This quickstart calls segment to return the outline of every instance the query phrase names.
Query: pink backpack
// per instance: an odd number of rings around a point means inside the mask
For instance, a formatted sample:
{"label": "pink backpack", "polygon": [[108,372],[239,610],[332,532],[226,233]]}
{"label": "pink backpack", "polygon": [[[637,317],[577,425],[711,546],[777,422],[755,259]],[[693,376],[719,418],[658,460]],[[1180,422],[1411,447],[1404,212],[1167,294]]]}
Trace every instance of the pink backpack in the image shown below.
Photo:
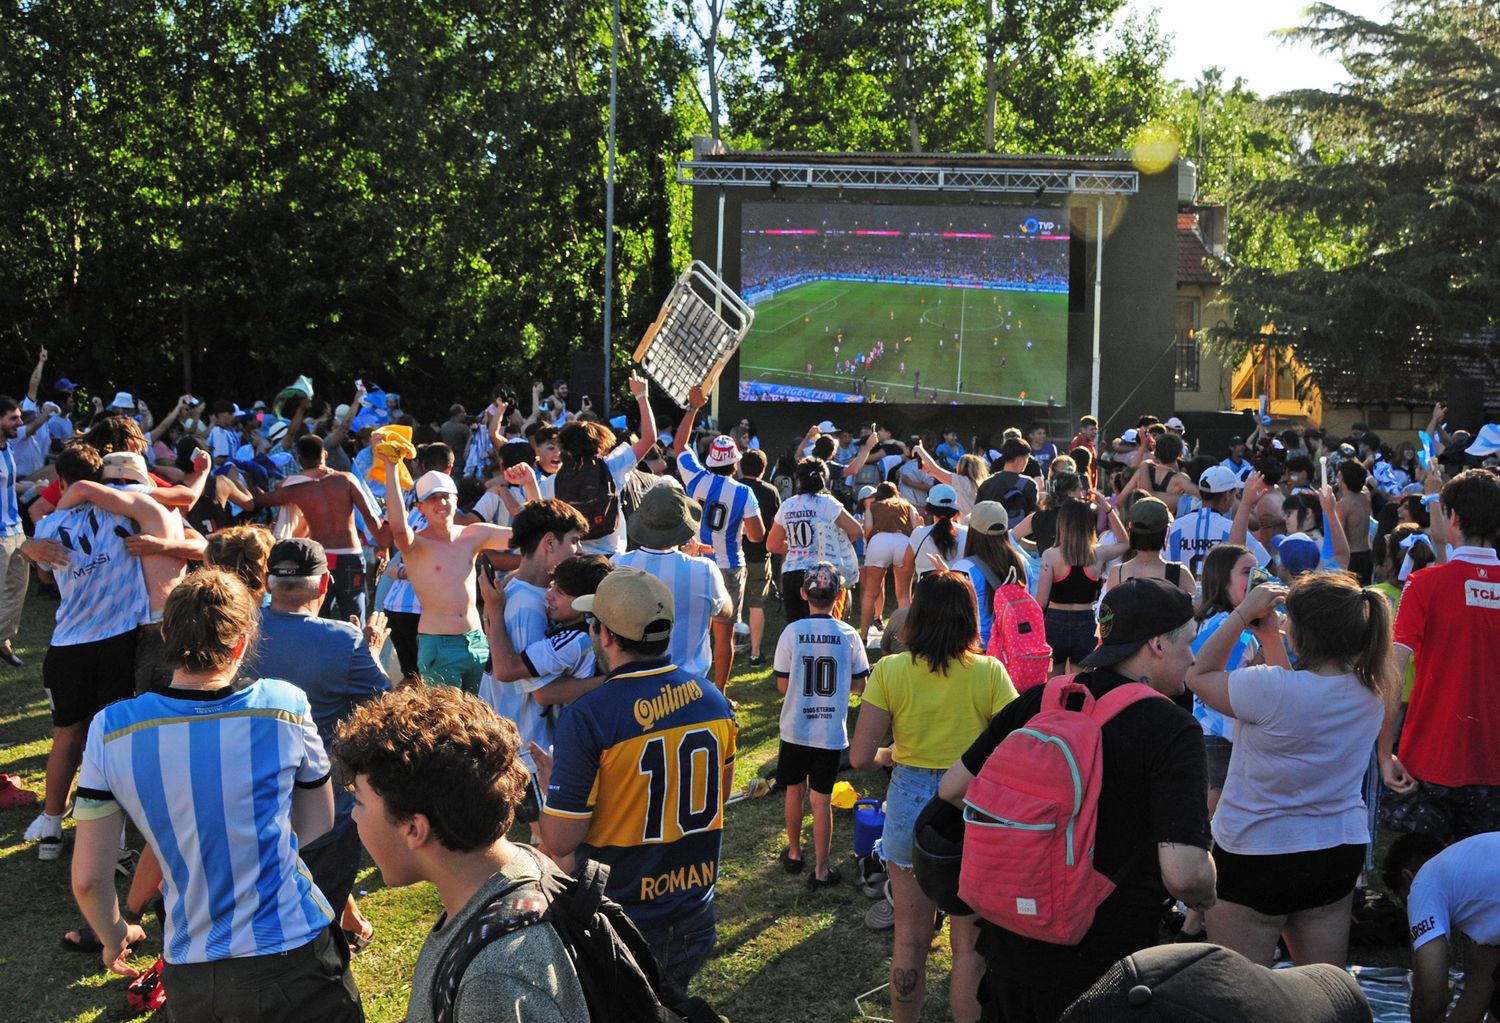
{"label": "pink backpack", "polygon": [[[1102,760],[1101,727],[1130,704],[1162,695],[1140,682],[1121,685],[1096,702],[1076,676],[1057,676],[1048,681],[1038,713],[1024,726],[1005,737],[970,784],[965,799],[965,834],[958,895],[981,917],[1016,934],[1059,945],[1076,945],[1092,926],[1096,910],[1116,885],[1094,869],[1093,860]],[[1068,710],[1067,702],[1081,693],[1082,707]]]}
{"label": "pink backpack", "polygon": [[986,653],[1003,663],[1018,693],[1045,683],[1052,658],[1052,650],[1046,639],[1043,609],[1012,571],[1005,583],[995,588],[993,602],[994,616]]}

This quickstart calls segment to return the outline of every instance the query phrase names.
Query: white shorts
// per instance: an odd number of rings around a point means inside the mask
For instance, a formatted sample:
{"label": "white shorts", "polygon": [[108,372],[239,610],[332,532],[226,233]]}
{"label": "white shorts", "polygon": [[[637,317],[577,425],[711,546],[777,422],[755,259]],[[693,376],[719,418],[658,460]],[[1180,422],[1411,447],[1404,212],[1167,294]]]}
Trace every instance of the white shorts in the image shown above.
{"label": "white shorts", "polygon": [[864,566],[874,568],[891,568],[900,564],[910,546],[909,538],[904,534],[897,532],[884,532],[875,534],[866,542]]}

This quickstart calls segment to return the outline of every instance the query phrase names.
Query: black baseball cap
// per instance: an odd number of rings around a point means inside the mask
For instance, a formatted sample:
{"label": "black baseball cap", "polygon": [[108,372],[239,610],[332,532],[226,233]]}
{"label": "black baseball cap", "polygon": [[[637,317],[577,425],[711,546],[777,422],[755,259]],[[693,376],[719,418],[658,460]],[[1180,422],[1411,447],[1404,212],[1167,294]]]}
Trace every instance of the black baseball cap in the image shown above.
{"label": "black baseball cap", "polygon": [[1267,969],[1226,948],[1208,944],[1173,944],[1146,949],[1121,959],[1063,1013],[1058,1023],[1199,1023],[1208,1019],[1218,1023],[1257,1023],[1266,1019],[1284,1023],[1372,1023],[1372,1009],[1356,981],[1344,970],[1326,963],[1285,969]]}
{"label": "black baseball cap", "polygon": [[310,577],[327,574],[328,564],[323,546],[310,538],[292,538],[277,542],[270,550],[267,560],[267,575],[274,577]]}
{"label": "black baseball cap", "polygon": [[1184,591],[1162,579],[1134,578],[1114,587],[1103,598],[1098,615],[1100,645],[1079,663],[1082,667],[1097,668],[1114,665],[1133,655],[1150,639],[1171,632],[1193,618],[1192,601]]}

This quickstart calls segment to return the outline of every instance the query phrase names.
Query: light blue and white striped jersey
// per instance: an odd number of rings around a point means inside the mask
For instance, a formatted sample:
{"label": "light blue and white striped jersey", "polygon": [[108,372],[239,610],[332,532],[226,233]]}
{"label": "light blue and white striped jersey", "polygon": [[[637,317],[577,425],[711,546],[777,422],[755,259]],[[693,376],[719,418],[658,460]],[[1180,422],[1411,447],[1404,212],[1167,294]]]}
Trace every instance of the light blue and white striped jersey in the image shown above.
{"label": "light blue and white striped jersey", "polygon": [[[1196,694],[1193,698],[1193,714],[1205,735],[1220,737],[1232,741],[1234,736],[1234,720],[1207,706]],[[1259,643],[1250,631],[1244,629],[1231,650],[1223,671],[1232,671],[1248,665],[1259,651]],[[1229,618],[1230,612],[1219,612],[1200,623],[1194,640],[1190,646],[1195,656],[1213,635]]]}
{"label": "light blue and white striped jersey", "polygon": [[[536,677],[510,682],[496,681],[488,671],[482,678],[478,695],[500,715],[513,721],[520,733],[522,760],[532,767],[526,743],[535,742],[544,750],[552,748],[553,724],[531,694],[553,679]],[[521,580],[513,575],[505,584],[504,626],[515,651],[523,651],[546,636],[549,624],[546,614],[545,589]]]}
{"label": "light blue and white striped jersey", "polygon": [[750,487],[729,477],[707,472],[688,446],[676,462],[688,495],[702,504],[702,518],[698,538],[700,542],[712,546],[716,562],[721,568],[732,569],[743,567],[742,540],[742,523],[746,516],[759,516],[759,503]]}
{"label": "light blue and white striped jersey", "polygon": [[[1200,577],[1203,561],[1214,547],[1227,542],[1233,526],[1232,520],[1226,516],[1205,507],[1174,519],[1168,531],[1165,560],[1186,563],[1195,578]],[[1256,558],[1258,565],[1263,568],[1270,562],[1270,554],[1253,535],[1247,535],[1244,545]]]}
{"label": "light blue and white striped jersey", "polygon": [[595,653],[587,630],[580,625],[555,627],[547,636],[530,644],[522,653],[522,657],[534,675],[551,681],[561,677],[588,678],[597,674]]}
{"label": "light blue and white striped jersey", "polygon": [[303,691],[283,680],[261,680],[237,691],[173,689],[111,704],[93,718],[84,749],[75,814],[78,820],[102,819],[122,809],[143,832],[162,865],[165,883],[164,958],[173,965],[283,953],[306,946],[334,919],[332,911],[300,859],[290,819],[294,789],[329,784],[329,763]]}
{"label": "light blue and white striped jersey", "polygon": [[24,533],[16,493],[17,470],[11,445],[7,443],[4,447],[0,447],[0,536],[10,536]]}
{"label": "light blue and white striped jersey", "polygon": [[484,478],[484,470],[489,456],[493,449],[487,428],[482,427],[473,433],[467,448],[462,475],[482,479]]}
{"label": "light blue and white striped jersey", "polygon": [[1404,472],[1395,468],[1384,457],[1377,455],[1371,469],[1371,474],[1375,481],[1378,489],[1384,493],[1392,496],[1400,494],[1411,481],[1410,477]]}
{"label": "light blue and white striped jersey", "polygon": [[50,448],[51,436],[44,426],[42,432],[34,433],[31,425],[21,426],[16,438],[7,445],[16,465],[16,478],[24,478],[40,470],[45,463],[46,455]]}
{"label": "light blue and white striped jersey", "polygon": [[368,493],[376,499],[378,508],[383,508],[386,502],[386,489],[383,481],[373,481],[366,478],[374,464],[374,452],[371,446],[367,445],[354,456],[351,465],[351,471],[359,480],[363,482]]}
{"label": "light blue and white striped jersey", "polygon": [[150,603],[140,560],[127,552],[123,539],[137,532],[134,521],[87,504],[51,513],[36,526],[35,538],[56,541],[68,550],[69,567],[52,571],[61,596],[51,645],[71,646],[100,641],[132,630],[150,620]]}
{"label": "light blue and white striped jersey", "polygon": [[675,614],[667,658],[688,674],[700,678],[709,678],[711,670],[711,618],[729,606],[729,597],[718,565],[710,559],[688,555],[676,550],[666,551],[643,547],[617,555],[613,560],[616,566],[637,569],[655,575],[673,594]]}
{"label": "light blue and white striped jersey", "polygon": [[787,742],[820,749],[842,750],[848,746],[847,716],[853,679],[867,677],[870,671],[866,649],[856,630],[848,624],[825,614],[815,614],[784,627],[773,660],[775,674],[789,679],[780,716],[780,738]]}
{"label": "light blue and white striped jersey", "polygon": [[[404,576],[404,557],[400,552],[396,551],[388,568],[391,580],[383,602],[383,611],[390,612],[420,614],[422,610],[421,602],[414,588]],[[426,527],[427,522],[424,515],[415,507],[409,511],[407,520],[414,533]]]}

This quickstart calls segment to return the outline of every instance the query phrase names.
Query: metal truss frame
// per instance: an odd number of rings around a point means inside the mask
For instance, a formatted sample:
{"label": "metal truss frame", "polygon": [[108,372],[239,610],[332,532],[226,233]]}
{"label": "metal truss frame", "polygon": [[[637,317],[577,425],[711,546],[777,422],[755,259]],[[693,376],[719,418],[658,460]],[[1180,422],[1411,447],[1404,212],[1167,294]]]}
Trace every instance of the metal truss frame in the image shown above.
{"label": "metal truss frame", "polygon": [[820,163],[684,161],[678,164],[678,182],[693,187],[780,187],[879,190],[943,190],[994,193],[1132,195],[1138,192],[1139,176],[1136,171],[1093,169],[1053,169],[1005,167],[955,167]]}

